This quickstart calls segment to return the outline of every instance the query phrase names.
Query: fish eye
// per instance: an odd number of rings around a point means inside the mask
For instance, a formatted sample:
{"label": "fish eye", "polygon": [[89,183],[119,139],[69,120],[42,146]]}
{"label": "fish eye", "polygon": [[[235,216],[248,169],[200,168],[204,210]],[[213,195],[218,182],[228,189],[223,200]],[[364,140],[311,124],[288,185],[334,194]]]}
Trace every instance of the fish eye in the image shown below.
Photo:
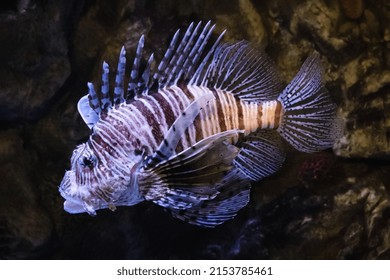
{"label": "fish eye", "polygon": [[144,152],[142,150],[136,149],[133,151],[135,152],[133,153],[137,156],[142,154]]}
{"label": "fish eye", "polygon": [[90,168],[94,167],[94,166],[96,162],[96,158],[92,155],[86,155],[88,156],[83,156],[80,161],[81,166],[85,168],[87,167]]}

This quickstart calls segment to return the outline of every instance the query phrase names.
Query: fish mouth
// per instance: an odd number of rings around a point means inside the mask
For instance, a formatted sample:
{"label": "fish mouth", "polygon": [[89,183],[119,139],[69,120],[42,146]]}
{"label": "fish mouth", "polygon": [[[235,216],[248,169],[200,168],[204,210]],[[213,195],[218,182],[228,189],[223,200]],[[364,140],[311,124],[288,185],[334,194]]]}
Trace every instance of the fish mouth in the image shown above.
{"label": "fish mouth", "polygon": [[70,171],[66,171],[63,179],[61,182],[59,187],[59,191],[61,195],[65,200],[70,199],[72,197],[70,193],[72,189],[72,180],[74,177],[74,172]]}
{"label": "fish mouth", "polygon": [[77,202],[73,201],[69,199],[66,199],[64,202],[64,210],[69,213],[71,214],[75,214],[82,213],[86,212],[86,211],[83,205]]}
{"label": "fish mouth", "polygon": [[71,214],[75,214],[87,212],[91,215],[96,215],[96,210],[101,208],[97,207],[90,202],[89,203],[84,199],[82,194],[76,184],[75,179],[75,175],[74,171],[66,171],[63,179],[59,187],[59,191],[61,195],[65,200],[63,205],[65,211]]}
{"label": "fish mouth", "polygon": [[125,189],[122,189],[112,200],[108,201],[103,200],[100,198],[92,195],[86,187],[78,186],[75,179],[75,172],[72,170],[68,170],[65,174],[63,179],[59,187],[59,191],[61,195],[65,200],[63,205],[65,211],[71,214],[85,213],[86,212],[90,215],[95,216],[97,210],[109,208],[108,209],[114,211],[117,206],[132,206],[144,200],[144,198],[140,196],[138,187],[133,181],[133,184]]}

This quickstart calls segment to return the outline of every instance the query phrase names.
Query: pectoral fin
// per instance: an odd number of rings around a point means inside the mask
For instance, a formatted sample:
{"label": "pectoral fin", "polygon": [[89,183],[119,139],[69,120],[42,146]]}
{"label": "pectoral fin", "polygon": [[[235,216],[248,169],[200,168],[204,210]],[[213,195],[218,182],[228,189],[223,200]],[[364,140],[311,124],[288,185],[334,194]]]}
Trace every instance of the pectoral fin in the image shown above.
{"label": "pectoral fin", "polygon": [[185,210],[171,209],[171,214],[175,217],[195,225],[212,228],[225,222],[235,217],[238,211],[245,206],[246,206],[250,198],[250,182],[238,169],[234,168],[228,173],[217,187],[219,192],[213,200],[205,200],[190,208]]}
{"label": "pectoral fin", "polygon": [[139,176],[139,186],[142,186],[142,190],[144,197],[161,206],[173,209],[186,209],[198,204],[200,201],[213,199],[219,192],[218,185],[222,179],[233,167],[232,162],[239,152],[238,148],[228,142],[230,138],[237,137],[239,131],[235,130],[230,130],[209,137],[204,139],[193,146],[159,163],[152,167],[141,168]]}

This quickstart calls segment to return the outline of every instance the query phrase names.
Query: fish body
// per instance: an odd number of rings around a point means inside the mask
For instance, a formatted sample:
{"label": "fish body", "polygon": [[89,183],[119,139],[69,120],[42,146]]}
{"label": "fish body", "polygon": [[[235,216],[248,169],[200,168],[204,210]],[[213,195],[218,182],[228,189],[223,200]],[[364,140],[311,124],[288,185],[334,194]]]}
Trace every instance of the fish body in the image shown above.
{"label": "fish body", "polygon": [[331,147],[335,137],[335,107],[322,83],[321,72],[318,55],[310,57],[290,84],[285,89],[270,58],[247,42],[221,43],[222,33],[207,52],[205,48],[210,40],[214,25],[190,24],[183,37],[176,33],[157,69],[153,69],[153,53],[149,58],[145,69],[140,71],[144,37],[140,39],[128,81],[127,94],[124,89],[126,55],[123,47],[120,53],[113,96],[109,92],[109,68],[107,63],[103,63],[101,93],[97,95],[93,83],[88,83],[89,93],[78,102],[79,113],[92,131],[89,140],[76,148],[71,159],[71,169],[66,172],[59,189],[65,199],[64,208],[70,213],[87,212],[93,216],[97,210],[107,208],[115,210],[117,206],[130,206],[145,200],[151,201],[169,210],[173,216],[199,226],[214,227],[234,217],[238,211],[248,203],[251,183],[276,172],[285,160],[280,135],[299,151],[312,152]]}

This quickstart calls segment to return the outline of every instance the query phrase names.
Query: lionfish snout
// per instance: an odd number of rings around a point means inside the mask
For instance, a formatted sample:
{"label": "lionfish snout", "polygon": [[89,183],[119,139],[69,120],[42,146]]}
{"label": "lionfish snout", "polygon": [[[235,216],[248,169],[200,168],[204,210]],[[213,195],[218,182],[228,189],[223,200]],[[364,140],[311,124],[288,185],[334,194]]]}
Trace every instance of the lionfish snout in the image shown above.
{"label": "lionfish snout", "polygon": [[96,215],[95,209],[98,208],[95,202],[86,198],[90,197],[88,190],[84,187],[76,185],[75,175],[74,171],[71,170],[66,172],[62,181],[59,187],[60,195],[65,199],[64,206],[64,210],[71,214],[87,212],[92,215]]}

